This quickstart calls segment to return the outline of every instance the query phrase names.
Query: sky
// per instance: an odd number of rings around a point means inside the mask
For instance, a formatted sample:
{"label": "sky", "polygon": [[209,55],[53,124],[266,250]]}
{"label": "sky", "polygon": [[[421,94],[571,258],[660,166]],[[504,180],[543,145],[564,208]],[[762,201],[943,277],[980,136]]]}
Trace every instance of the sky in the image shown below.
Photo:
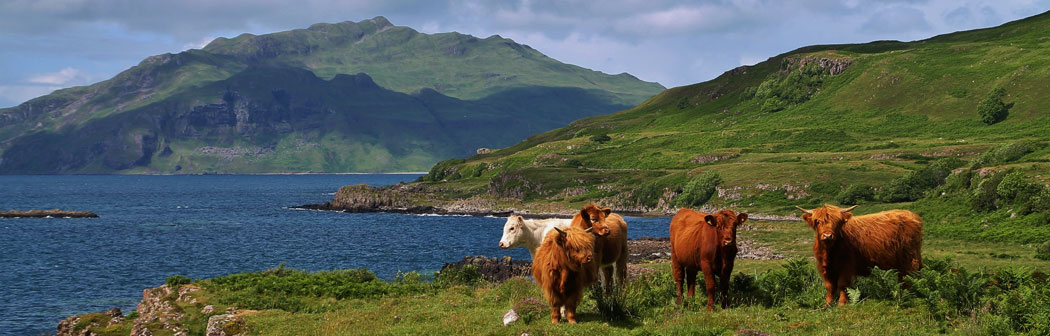
{"label": "sky", "polygon": [[242,33],[262,34],[307,27],[320,22],[360,21],[382,15],[398,26],[408,26],[424,33],[457,32],[483,37],[497,34],[528,45],[560,61],[612,74],[625,72],[670,88],[705,81],[739,65],[750,65],[803,46],[818,44],[861,43],[877,40],[916,40],[956,31],[988,27],[1050,11],[1050,0],[975,1],[971,0],[698,0],[694,1],[628,0],[581,1],[569,0],[438,0],[420,1],[398,0],[179,0],[0,0],[0,107],[10,107],[60,88],[86,85],[111,78],[149,56],[202,47],[216,37],[233,37]]}

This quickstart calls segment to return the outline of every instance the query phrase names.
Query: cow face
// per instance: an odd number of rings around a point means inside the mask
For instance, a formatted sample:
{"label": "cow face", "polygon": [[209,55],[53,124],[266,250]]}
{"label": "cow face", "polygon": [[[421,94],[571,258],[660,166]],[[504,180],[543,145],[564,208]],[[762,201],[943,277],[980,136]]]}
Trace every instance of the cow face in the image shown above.
{"label": "cow face", "polygon": [[833,244],[840,234],[842,225],[853,216],[849,211],[853,210],[856,206],[844,209],[829,205],[824,206],[813,210],[808,210],[798,207],[800,210],[804,211],[802,217],[811,228],[815,231],[817,240],[829,244]]}
{"label": "cow face", "polygon": [[611,231],[605,223],[605,219],[611,212],[611,208],[601,208],[594,204],[590,204],[581,209],[579,215],[583,221],[585,227],[593,228],[592,232],[597,235],[601,236],[605,236],[609,235]]}
{"label": "cow face", "polygon": [[722,238],[721,243],[723,247],[736,245],[737,228],[747,221],[748,215],[745,213],[736,214],[731,211],[725,210],[720,212],[719,225],[718,229]]}
{"label": "cow face", "polygon": [[[570,228],[571,233],[556,227],[554,229],[557,235],[555,241],[566,253],[570,261],[572,266],[581,266],[586,265],[594,261],[594,255],[593,238],[590,237],[590,232],[582,232],[577,229]],[[569,237],[570,234],[575,235],[574,237]],[[574,267],[569,267],[572,269],[578,269]]]}
{"label": "cow face", "polygon": [[526,239],[525,234],[525,225],[523,217],[519,216],[509,216],[503,228],[503,234],[499,242],[499,247],[505,249],[515,248],[524,244]]}

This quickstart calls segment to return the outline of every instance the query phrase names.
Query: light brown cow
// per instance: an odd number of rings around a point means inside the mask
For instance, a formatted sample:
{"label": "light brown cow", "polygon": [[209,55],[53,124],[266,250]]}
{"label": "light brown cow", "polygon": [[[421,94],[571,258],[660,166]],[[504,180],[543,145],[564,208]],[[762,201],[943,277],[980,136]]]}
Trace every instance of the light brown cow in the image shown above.
{"label": "light brown cow", "polygon": [[672,274],[677,286],[677,303],[681,304],[683,293],[683,282],[687,281],[689,297],[694,297],[697,271],[703,271],[708,299],[707,310],[712,312],[716,286],[715,276],[718,276],[722,308],[727,308],[729,299],[728,289],[737,250],[736,239],[736,229],[748,219],[747,213],[737,214],[729,210],[724,210],[711,214],[704,213],[689,209],[680,209],[670,222],[671,262]]}
{"label": "light brown cow", "polygon": [[556,228],[546,236],[537,251],[532,265],[533,277],[541,288],[551,307],[551,320],[555,325],[559,322],[561,315],[561,310],[564,306],[567,321],[572,324],[576,323],[576,308],[582,298],[584,289],[596,281],[597,266],[594,255],[596,237],[588,231],[570,227],[564,230]]}
{"label": "light brown cow", "polygon": [[849,302],[845,291],[851,284],[854,277],[869,275],[872,267],[898,270],[899,281],[905,275],[918,270],[922,267],[921,253],[923,222],[917,214],[906,210],[891,210],[868,215],[854,216],[850,213],[856,206],[842,209],[828,204],[812,210],[796,207],[803,212],[802,219],[815,231],[815,240],[813,248],[818,270],[824,281],[827,292],[826,297],[826,305],[830,305],[837,293],[840,306]]}
{"label": "light brown cow", "polygon": [[[592,229],[594,234],[598,236],[595,243],[596,247],[595,259],[599,260],[602,276],[602,280],[606,293],[611,293],[614,286],[622,286],[626,281],[626,268],[628,255],[627,246],[627,224],[621,216],[611,212],[610,208],[602,208],[594,204],[589,204],[581,209],[573,218],[571,226],[581,229]],[[613,278],[615,273],[615,283]]]}

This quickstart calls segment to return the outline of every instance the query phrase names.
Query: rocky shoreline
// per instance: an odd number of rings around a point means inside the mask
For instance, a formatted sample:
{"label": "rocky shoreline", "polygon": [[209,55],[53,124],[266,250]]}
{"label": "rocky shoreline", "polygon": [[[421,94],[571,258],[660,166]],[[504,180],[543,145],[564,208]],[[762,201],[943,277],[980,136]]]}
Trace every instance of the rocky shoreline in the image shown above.
{"label": "rocky shoreline", "polygon": [[56,209],[44,210],[34,210],[23,211],[25,210],[14,210],[0,211],[0,218],[98,218],[98,215],[89,211],[72,211]]}
{"label": "rocky shoreline", "polygon": [[[571,218],[578,209],[552,204],[532,206],[540,208],[530,208],[524,205],[517,199],[509,199],[486,195],[476,195],[450,199],[448,194],[462,193],[416,183],[378,187],[361,184],[341,187],[331,201],[319,204],[309,204],[289,207],[295,209],[365,213],[378,212],[424,215],[468,216],[482,216],[505,217],[512,215],[519,215],[529,219],[560,218]],[[641,209],[613,207],[614,211],[624,216],[641,217],[673,217],[678,208]],[[751,220],[775,221],[798,221],[802,219],[795,215],[786,216],[748,213]],[[709,206],[705,206],[696,210],[707,212],[714,212],[720,209]]]}

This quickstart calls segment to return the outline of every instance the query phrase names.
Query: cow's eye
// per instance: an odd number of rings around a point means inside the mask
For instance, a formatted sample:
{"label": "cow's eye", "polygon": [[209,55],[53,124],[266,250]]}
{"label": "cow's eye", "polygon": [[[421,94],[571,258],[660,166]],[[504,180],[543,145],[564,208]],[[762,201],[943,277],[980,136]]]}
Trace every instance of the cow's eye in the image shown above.
{"label": "cow's eye", "polygon": [[510,230],[508,231],[514,231],[514,228],[512,227],[508,229]]}

